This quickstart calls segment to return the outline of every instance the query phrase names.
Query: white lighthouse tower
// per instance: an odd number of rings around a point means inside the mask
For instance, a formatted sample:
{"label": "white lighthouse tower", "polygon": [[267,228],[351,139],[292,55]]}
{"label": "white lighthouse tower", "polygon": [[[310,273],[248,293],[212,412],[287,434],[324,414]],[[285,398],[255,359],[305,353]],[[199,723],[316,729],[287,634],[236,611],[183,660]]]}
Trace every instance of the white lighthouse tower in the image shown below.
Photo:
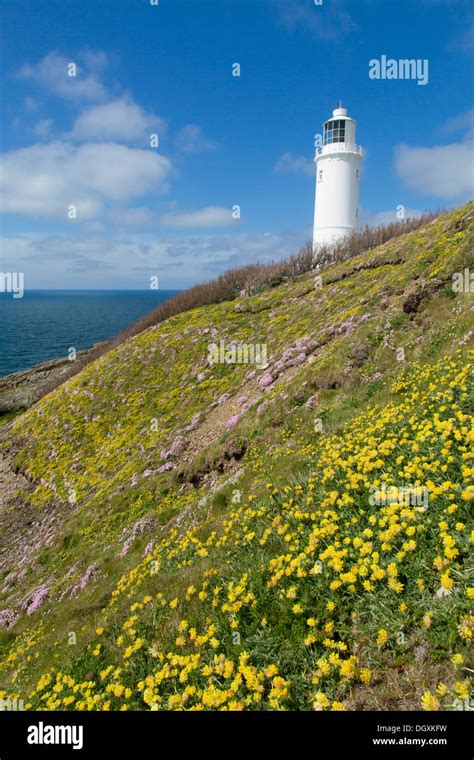
{"label": "white lighthouse tower", "polygon": [[359,224],[359,199],[360,163],[363,157],[362,148],[356,144],[356,121],[347,115],[347,110],[340,106],[333,111],[333,116],[323,124],[323,146],[316,149],[316,192],[313,239],[313,249],[315,253],[321,244],[329,244],[334,242],[357,228]]}

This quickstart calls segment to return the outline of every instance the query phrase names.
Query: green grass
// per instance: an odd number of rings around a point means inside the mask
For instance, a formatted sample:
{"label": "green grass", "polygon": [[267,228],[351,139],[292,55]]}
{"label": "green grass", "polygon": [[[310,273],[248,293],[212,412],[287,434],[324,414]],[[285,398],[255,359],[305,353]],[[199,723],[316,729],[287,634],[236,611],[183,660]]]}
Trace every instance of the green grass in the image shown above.
{"label": "green grass", "polygon": [[[344,470],[325,483],[326,451],[363,452],[368,440],[378,440],[378,413],[386,441],[414,442],[413,423],[431,425],[444,398],[446,419],[456,426],[456,413],[469,414],[469,396],[449,395],[453,373],[461,373],[466,363],[466,336],[472,327],[471,294],[455,295],[446,285],[422,301],[416,314],[406,315],[402,307],[409,292],[427,283],[447,281],[466,264],[473,237],[464,221],[472,212],[472,204],[445,215],[433,224],[323,271],[323,288],[314,291],[311,274],[278,283],[243,301],[243,314],[229,301],[174,316],[107,353],[8,426],[5,442],[16,449],[16,463],[34,483],[16,496],[17,509],[1,514],[3,526],[22,537],[32,516],[46,526],[51,513],[58,516],[51,542],[28,551],[25,576],[11,580],[1,606],[16,611],[45,584],[49,593],[33,615],[19,614],[15,629],[1,633],[0,684],[10,694],[17,692],[34,706],[103,708],[110,696],[111,706],[147,709],[151,704],[137,684],[148,675],[159,707],[177,707],[187,682],[166,673],[160,690],[153,681],[164,664],[148,652],[154,645],[163,656],[174,651],[179,673],[200,652],[203,666],[214,668],[216,654],[242,668],[243,685],[224,701],[238,709],[312,709],[321,700],[323,708],[396,709],[418,705],[424,689],[433,694],[441,681],[448,692],[433,698],[449,708],[464,681],[464,670],[456,674],[449,658],[467,648],[458,630],[468,612],[467,527],[456,530],[456,522],[469,523],[463,507],[448,523],[460,555],[449,559],[456,591],[441,602],[434,600],[442,572],[432,564],[444,544],[439,525],[451,503],[443,495],[428,518],[413,517],[419,544],[399,572],[405,588],[401,596],[381,582],[372,590],[330,589],[325,574],[298,578],[296,600],[285,596],[292,583],[281,579],[272,587],[272,562],[307,549],[313,528],[335,522],[325,542],[354,540],[376,514],[367,508],[367,492],[374,479],[408,479],[390,451],[351,502]],[[207,343],[222,339],[267,344],[272,364],[297,339],[310,335],[321,344],[300,367],[288,369],[263,397],[269,402],[259,415],[252,406],[229,433],[214,401],[225,393],[238,399],[250,366],[228,365],[206,367]],[[183,482],[175,471],[142,476],[163,464],[161,454],[199,411],[203,423],[215,418],[216,436],[186,464],[188,479]],[[456,457],[443,474],[443,440],[440,434],[425,451],[421,482],[432,479],[435,489],[449,476],[456,498],[463,492],[466,475],[460,463],[465,452],[459,439],[451,442]],[[215,708],[230,681],[217,671],[205,676],[194,667],[191,681],[198,691],[187,696],[185,704]],[[56,704],[58,692],[35,693],[35,683],[48,672],[79,684],[74,701]],[[327,637],[348,647],[335,650],[343,660],[357,656],[357,665],[346,664],[350,678],[340,672],[341,663],[331,664],[331,672],[317,677],[319,659],[330,657],[322,625],[334,620]],[[178,622],[183,618],[202,635],[214,625],[219,646],[176,645]],[[222,609],[222,597],[247,574],[245,587],[252,597],[238,610],[238,629],[232,627],[232,614]],[[144,641],[126,660],[117,640],[134,603],[141,605],[130,643]],[[190,584],[207,594],[205,583],[218,592],[219,606],[186,595]],[[240,463],[224,458],[226,445],[244,440],[248,449]],[[91,566],[97,570],[76,596],[70,591]],[[311,617],[319,619],[317,641],[305,645]],[[106,689],[118,681],[132,693],[126,699]],[[189,476],[210,469],[199,490],[191,485]],[[15,570],[20,557],[12,548],[4,575]],[[327,501],[336,490],[340,501],[337,521]],[[117,676],[98,677],[107,666],[124,668]],[[387,629],[388,644],[374,645],[379,629]],[[133,526],[152,517],[146,532],[133,534]],[[379,549],[387,567],[394,550]],[[325,605],[335,599],[336,608],[330,615]],[[415,652],[427,649],[420,666]],[[396,361],[399,348],[404,348],[405,361]],[[397,644],[397,634],[404,629],[404,645]],[[249,688],[254,677],[263,691]],[[205,382],[196,382],[198,372],[205,372]],[[95,634],[97,624],[106,629],[100,637]],[[321,689],[329,704],[315,696]],[[425,577],[424,592],[415,583]],[[247,651],[250,664],[238,660]],[[429,629],[423,620],[432,612]],[[283,534],[276,526],[289,523]]]}

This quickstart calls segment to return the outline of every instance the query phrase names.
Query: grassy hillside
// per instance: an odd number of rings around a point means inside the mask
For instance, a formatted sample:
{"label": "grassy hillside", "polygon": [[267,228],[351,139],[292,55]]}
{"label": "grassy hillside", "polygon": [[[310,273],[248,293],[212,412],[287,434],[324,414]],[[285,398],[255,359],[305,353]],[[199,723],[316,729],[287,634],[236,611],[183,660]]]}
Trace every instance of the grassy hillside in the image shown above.
{"label": "grassy hillside", "polygon": [[[473,203],[343,263],[263,288],[258,294],[177,314],[111,350],[21,416],[0,428],[0,455],[18,474],[1,506],[0,688],[34,708],[55,709],[398,709],[460,706],[468,694],[468,648],[472,634],[472,583],[467,562],[471,527],[468,509],[472,496],[472,391],[469,358],[472,330],[472,293],[453,290],[453,273],[465,270],[472,256]],[[209,343],[266,345],[269,367],[208,362]]]}

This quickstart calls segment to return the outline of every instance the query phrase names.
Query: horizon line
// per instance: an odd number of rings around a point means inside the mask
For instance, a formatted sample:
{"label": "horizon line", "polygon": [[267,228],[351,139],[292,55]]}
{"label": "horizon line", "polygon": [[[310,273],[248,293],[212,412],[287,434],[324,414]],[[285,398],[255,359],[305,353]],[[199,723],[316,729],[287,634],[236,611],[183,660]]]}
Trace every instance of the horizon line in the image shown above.
{"label": "horizon line", "polygon": [[[85,288],[87,287],[79,288],[44,287],[42,288],[31,288],[25,289],[25,294],[29,292],[48,292],[52,291],[63,292],[91,292],[89,291],[98,292],[140,292],[155,293],[175,291],[180,291],[188,288],[161,288],[157,290],[153,290],[148,288]],[[4,295],[10,295],[7,291]],[[186,287],[192,287],[191,285]]]}

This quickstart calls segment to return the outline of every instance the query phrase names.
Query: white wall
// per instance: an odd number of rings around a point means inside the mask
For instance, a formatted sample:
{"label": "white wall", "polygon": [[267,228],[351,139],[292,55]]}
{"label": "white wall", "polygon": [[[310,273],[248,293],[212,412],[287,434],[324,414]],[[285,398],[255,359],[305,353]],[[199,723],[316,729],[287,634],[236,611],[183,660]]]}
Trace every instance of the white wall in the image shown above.
{"label": "white wall", "polygon": [[[359,201],[360,167],[361,153],[327,153],[323,152],[316,160],[316,194],[314,228],[314,243],[329,243],[358,227],[359,223],[358,215]],[[322,180],[319,178],[322,171]]]}

